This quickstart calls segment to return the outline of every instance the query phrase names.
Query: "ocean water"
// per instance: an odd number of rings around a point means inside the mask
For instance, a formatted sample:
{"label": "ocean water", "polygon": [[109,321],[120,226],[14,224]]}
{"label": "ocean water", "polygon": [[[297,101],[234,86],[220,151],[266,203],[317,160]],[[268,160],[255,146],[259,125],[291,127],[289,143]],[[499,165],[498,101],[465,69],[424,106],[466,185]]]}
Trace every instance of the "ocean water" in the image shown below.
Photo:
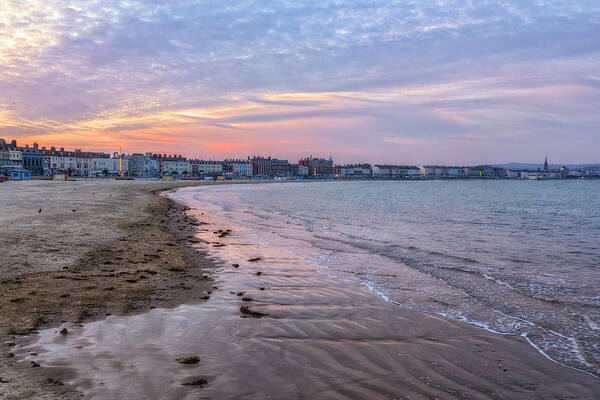
{"label": "ocean water", "polygon": [[494,333],[522,335],[545,356],[564,365],[600,376],[600,181],[431,181],[417,182],[391,181],[387,182],[327,182],[213,186],[185,189],[173,196],[184,198],[206,212],[245,229],[255,245],[273,249],[317,266],[321,273],[337,279],[357,282],[366,286],[376,295],[405,308],[436,314],[474,324]]}

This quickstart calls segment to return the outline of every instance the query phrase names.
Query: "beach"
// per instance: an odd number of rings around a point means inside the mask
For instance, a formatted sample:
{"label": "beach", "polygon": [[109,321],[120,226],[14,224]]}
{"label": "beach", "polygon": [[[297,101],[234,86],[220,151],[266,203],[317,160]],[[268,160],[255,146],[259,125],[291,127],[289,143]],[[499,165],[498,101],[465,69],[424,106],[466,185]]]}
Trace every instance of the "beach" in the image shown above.
{"label": "beach", "polygon": [[0,269],[2,290],[0,294],[0,329],[3,356],[0,365],[0,398],[56,398],[57,393],[68,392],[64,387],[46,381],[48,377],[28,365],[24,367],[12,359],[14,339],[46,327],[58,326],[63,321],[83,322],[104,318],[108,315],[139,313],[154,307],[169,307],[186,302],[201,301],[212,288],[206,269],[213,267],[211,262],[184,244],[192,240],[194,226],[185,216],[183,207],[155,194],[159,191],[197,182],[134,182],[113,180],[94,182],[66,182],[40,181],[3,183],[0,190],[3,211],[0,217],[0,239],[3,254]]}
{"label": "beach", "polygon": [[[255,244],[244,227],[214,215],[190,201],[193,189],[157,194],[188,183],[112,182],[33,182],[0,186],[0,195],[6,211],[1,217],[3,251],[7,256],[1,267],[2,291],[2,344],[0,398],[14,399],[93,398],[218,398],[319,398],[332,399],[425,398],[564,398],[593,399],[600,388],[597,377],[558,365],[542,355],[521,336],[497,335],[475,326],[434,315],[408,310],[382,299],[363,285],[323,274],[317,266],[287,256],[285,252]],[[191,356],[199,358],[192,366],[179,361]]]}

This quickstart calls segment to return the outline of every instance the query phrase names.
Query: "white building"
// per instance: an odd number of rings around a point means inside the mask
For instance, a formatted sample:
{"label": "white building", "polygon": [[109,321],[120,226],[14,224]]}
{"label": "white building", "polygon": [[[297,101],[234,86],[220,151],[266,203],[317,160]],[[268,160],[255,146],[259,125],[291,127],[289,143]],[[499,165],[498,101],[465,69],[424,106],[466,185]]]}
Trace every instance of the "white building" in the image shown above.
{"label": "white building", "polygon": [[9,159],[12,165],[16,167],[22,165],[22,151],[17,149],[11,148],[13,149],[9,149]]}
{"label": "white building", "polygon": [[468,174],[467,168],[459,166],[449,166],[447,167],[446,168],[446,173],[449,178],[462,178],[469,175]]}
{"label": "white building", "polygon": [[421,171],[424,177],[427,178],[440,178],[446,176],[446,168],[443,166],[431,165],[421,166]]}
{"label": "white building", "polygon": [[48,173],[66,172],[71,175],[80,176],[88,176],[93,169],[93,156],[99,156],[99,153],[84,152],[79,149],[72,151],[66,151],[62,148],[57,150],[53,147],[49,150],[44,150],[44,170]]}
{"label": "white building", "polygon": [[18,167],[22,166],[23,162],[23,155],[21,150],[17,146],[16,140],[12,140],[10,143],[5,141],[4,139],[0,139],[0,165],[4,171],[8,171],[14,167]]}
{"label": "white building", "polygon": [[9,174],[12,169],[12,162],[10,159],[10,144],[6,143],[4,139],[0,139],[0,174]]}
{"label": "white building", "polygon": [[252,177],[252,164],[246,160],[236,159],[224,160],[226,161],[221,162],[223,175],[236,177],[237,178],[248,177]]}
{"label": "white building", "polygon": [[235,176],[244,177],[242,176],[251,177],[252,175],[252,164],[247,162],[237,162],[233,164],[233,170],[234,176]]}
{"label": "white building", "polygon": [[125,156],[114,153],[113,157],[93,157],[93,169],[90,173],[94,175],[101,174],[105,173],[110,176],[125,175],[129,172],[129,160]]}
{"label": "white building", "polygon": [[160,175],[178,175],[183,176],[191,174],[191,164],[186,158],[179,156],[169,156],[153,155],[157,162]]}
{"label": "white building", "polygon": [[158,162],[156,159],[150,158],[145,160],[145,171],[149,172],[147,176],[158,176],[160,175]]}
{"label": "white building", "polygon": [[[218,161],[206,160],[192,160],[191,164],[192,168],[191,170],[193,175],[202,176],[217,176],[223,174],[223,162]],[[231,172],[235,174],[232,162],[231,166],[232,170]]]}
{"label": "white building", "polygon": [[409,166],[387,165],[373,165],[373,176],[377,178],[384,179],[402,179],[413,178],[420,175],[421,173],[420,169],[416,166]]}
{"label": "white building", "polygon": [[411,167],[407,172],[408,177],[414,178],[422,176],[422,173],[420,168],[416,167]]}
{"label": "white building", "polygon": [[309,174],[309,167],[304,165],[300,165],[299,163],[298,168],[298,175],[301,176],[308,176]]}
{"label": "white building", "polygon": [[368,178],[372,177],[372,169],[371,165],[367,164],[349,164],[347,165],[339,166],[339,176],[342,178]]}

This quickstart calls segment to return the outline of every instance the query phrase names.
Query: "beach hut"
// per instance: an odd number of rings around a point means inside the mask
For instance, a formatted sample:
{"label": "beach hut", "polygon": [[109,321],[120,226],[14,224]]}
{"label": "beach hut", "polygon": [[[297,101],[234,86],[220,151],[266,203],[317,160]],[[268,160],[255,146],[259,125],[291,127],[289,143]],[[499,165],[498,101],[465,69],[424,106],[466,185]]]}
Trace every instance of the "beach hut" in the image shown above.
{"label": "beach hut", "polygon": [[11,171],[11,178],[13,181],[17,181],[30,180],[31,176],[30,171],[27,170],[22,168],[16,168]]}

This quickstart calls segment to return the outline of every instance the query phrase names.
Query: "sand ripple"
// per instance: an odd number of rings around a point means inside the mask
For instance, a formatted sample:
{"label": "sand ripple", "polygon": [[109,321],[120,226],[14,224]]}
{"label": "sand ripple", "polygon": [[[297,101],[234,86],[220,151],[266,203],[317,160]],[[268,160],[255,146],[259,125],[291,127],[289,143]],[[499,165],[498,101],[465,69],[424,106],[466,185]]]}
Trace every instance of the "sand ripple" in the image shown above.
{"label": "sand ripple", "polygon": [[[210,251],[224,261],[222,271],[216,274],[216,289],[208,302],[198,305],[185,305],[172,310],[158,309],[143,315],[119,317],[68,328],[71,333],[65,338],[54,330],[42,331],[34,344],[17,355],[25,360],[33,358],[26,351],[37,351],[36,360],[43,366],[54,368],[91,399],[159,398],[164,399],[312,399],[471,398],[593,398],[600,390],[600,380],[576,371],[564,368],[544,358],[519,337],[494,335],[475,327],[431,315],[408,311],[382,300],[363,287],[324,276],[312,266],[265,247],[249,245],[244,232],[203,215],[203,220],[211,223],[211,230],[199,233],[202,239],[211,240],[212,230],[232,228],[233,233],[220,241],[228,245]],[[270,316],[264,318],[242,318],[241,305]],[[201,359],[197,365],[181,365],[176,359],[194,355]],[[207,386],[182,386],[184,382],[198,378],[207,379]],[[247,262],[253,256],[261,256],[261,262]]]}

